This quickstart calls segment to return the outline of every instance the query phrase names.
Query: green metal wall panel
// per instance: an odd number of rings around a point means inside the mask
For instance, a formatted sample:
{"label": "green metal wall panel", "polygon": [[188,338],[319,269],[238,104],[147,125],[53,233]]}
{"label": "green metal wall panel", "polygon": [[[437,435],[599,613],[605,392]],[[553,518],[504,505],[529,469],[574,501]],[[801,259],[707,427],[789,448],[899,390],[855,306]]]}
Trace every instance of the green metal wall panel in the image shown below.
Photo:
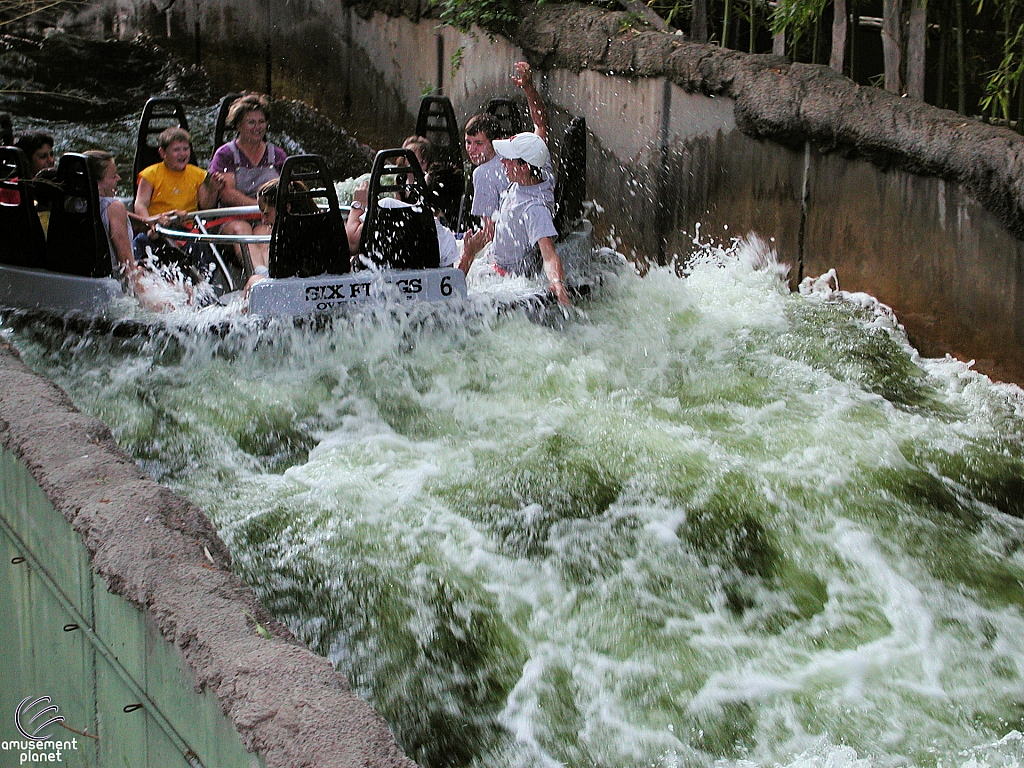
{"label": "green metal wall panel", "polygon": [[[78,535],[46,497],[24,467],[8,451],[0,450],[0,550],[4,572],[0,585],[0,741],[20,741],[14,714],[23,699],[48,695],[64,717],[66,729],[56,724],[51,730],[54,739],[77,740],[77,751],[64,751],[59,765],[105,768],[169,768],[201,765],[207,768],[260,768],[262,759],[246,751],[212,693],[194,691],[194,678],[178,648],[162,637],[144,611],[108,591],[104,580],[91,571],[87,552]],[[0,742],[0,768],[20,765],[20,750],[3,750]]]}

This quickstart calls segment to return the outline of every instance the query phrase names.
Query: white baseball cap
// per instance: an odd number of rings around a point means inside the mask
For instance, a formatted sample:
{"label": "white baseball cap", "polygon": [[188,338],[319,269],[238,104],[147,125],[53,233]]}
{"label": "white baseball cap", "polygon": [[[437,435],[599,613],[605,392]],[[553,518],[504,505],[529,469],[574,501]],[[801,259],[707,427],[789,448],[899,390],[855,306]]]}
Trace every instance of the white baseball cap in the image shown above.
{"label": "white baseball cap", "polygon": [[493,147],[495,152],[502,157],[508,159],[521,159],[535,167],[540,168],[546,165],[550,159],[550,153],[544,140],[538,134],[531,132],[518,133],[511,138],[493,141]]}

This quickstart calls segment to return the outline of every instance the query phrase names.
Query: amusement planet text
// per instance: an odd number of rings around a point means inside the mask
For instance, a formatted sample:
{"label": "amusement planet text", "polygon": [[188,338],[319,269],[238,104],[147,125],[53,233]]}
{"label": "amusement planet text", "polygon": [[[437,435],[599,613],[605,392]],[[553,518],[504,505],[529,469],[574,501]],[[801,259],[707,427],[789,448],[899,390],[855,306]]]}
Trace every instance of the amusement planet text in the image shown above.
{"label": "amusement planet text", "polygon": [[6,752],[14,751],[19,752],[19,765],[29,764],[63,762],[64,751],[78,751],[78,741],[76,737],[66,741],[56,740],[20,740],[0,742],[0,749]]}

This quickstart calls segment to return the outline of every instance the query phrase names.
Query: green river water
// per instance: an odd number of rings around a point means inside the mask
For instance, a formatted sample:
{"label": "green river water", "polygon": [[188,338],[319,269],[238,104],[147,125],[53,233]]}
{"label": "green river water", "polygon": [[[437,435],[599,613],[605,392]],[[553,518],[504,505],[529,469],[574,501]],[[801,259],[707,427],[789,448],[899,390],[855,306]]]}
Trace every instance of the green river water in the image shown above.
{"label": "green river water", "polygon": [[1017,766],[1022,758],[1024,651],[1024,392],[988,380],[957,361],[920,359],[889,312],[868,297],[821,290],[790,294],[761,243],[698,249],[688,277],[657,269],[643,280],[624,269],[567,318],[556,310],[496,312],[486,294],[457,309],[358,312],[322,328],[236,323],[219,336],[169,329],[142,340],[23,327],[6,330],[31,366],[60,383],[80,407],[110,423],[117,440],[151,475],[206,508],[234,554],[237,571],[295,634],[335,663],[388,720],[408,753],[426,766]]}

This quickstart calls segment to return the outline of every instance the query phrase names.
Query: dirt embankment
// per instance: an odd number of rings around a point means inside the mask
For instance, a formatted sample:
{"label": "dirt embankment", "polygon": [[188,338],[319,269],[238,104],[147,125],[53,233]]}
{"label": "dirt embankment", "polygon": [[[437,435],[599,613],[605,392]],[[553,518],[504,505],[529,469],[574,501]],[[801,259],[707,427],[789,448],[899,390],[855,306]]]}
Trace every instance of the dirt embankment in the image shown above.
{"label": "dirt embankment", "polygon": [[[304,647],[256,601],[255,595],[230,570],[230,555],[202,510],[146,477],[116,445],[106,425],[77,411],[64,391],[25,368],[14,348],[0,341],[0,443],[25,465],[52,503],[80,535],[91,556],[94,571],[103,578],[109,590],[147,612],[167,641],[177,645],[193,672],[196,686],[213,692],[247,749],[261,753],[269,768],[348,768],[352,767],[415,768],[415,764],[402,754],[384,720],[350,690],[346,680],[326,661]],[[253,620],[270,632],[264,638]]]}
{"label": "dirt embankment", "polygon": [[[808,140],[821,151],[863,158],[885,169],[893,167],[961,183],[1018,237],[1024,237],[1024,136],[873,87],[861,86],[821,65],[795,64],[780,56],[749,54],[686,41],[685,37],[654,31],[624,12],[604,10],[588,5],[547,3],[540,5],[523,5],[518,25],[507,31],[536,67],[596,71],[633,77],[663,76],[689,92],[733,98],[738,127],[749,136],[798,147]],[[422,3],[414,0],[386,0],[371,6],[378,11],[418,19]],[[371,5],[355,4],[358,12],[367,14]]]}

